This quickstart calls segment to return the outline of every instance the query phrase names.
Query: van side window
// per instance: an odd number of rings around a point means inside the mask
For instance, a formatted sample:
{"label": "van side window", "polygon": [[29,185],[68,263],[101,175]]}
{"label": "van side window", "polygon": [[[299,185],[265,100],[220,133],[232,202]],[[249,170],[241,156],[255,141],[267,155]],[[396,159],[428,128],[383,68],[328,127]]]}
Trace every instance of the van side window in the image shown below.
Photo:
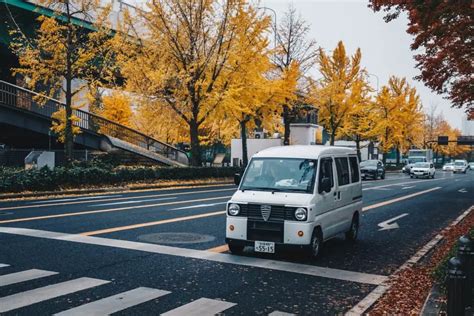
{"label": "van side window", "polygon": [[348,162],[346,157],[338,157],[340,158],[335,158],[339,187],[340,186],[346,185],[350,183],[349,174],[349,167]]}
{"label": "van side window", "polygon": [[351,170],[351,179],[352,183],[359,182],[359,176],[360,178],[359,169],[359,165],[357,159],[357,157],[349,157],[349,159]]}
{"label": "van side window", "polygon": [[333,169],[332,162],[332,158],[322,158],[320,161],[320,165],[319,178],[318,180],[320,185],[323,178],[330,178],[331,188],[335,187],[334,186]]}

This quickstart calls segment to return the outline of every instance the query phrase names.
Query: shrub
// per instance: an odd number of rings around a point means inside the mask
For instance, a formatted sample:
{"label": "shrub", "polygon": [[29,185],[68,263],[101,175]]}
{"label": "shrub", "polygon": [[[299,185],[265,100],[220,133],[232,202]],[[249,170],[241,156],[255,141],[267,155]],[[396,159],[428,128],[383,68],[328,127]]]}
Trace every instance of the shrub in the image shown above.
{"label": "shrub", "polygon": [[14,168],[10,168],[0,167],[0,192],[42,191],[53,190],[57,190],[63,187],[77,187],[95,185],[114,185],[140,181],[155,180],[188,180],[204,178],[210,178],[231,177],[238,170],[234,168],[219,168],[213,167],[191,168],[163,167],[122,167],[112,168],[111,165],[100,163],[80,163],[75,164],[68,168],[60,167],[50,170],[48,168],[25,170]]}

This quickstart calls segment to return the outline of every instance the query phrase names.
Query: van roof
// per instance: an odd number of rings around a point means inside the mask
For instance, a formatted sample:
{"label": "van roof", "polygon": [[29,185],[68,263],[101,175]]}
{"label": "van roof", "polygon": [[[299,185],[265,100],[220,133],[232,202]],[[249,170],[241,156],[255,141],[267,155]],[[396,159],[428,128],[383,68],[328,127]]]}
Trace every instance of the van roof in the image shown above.
{"label": "van roof", "polygon": [[257,153],[252,157],[259,158],[293,158],[314,159],[318,159],[320,155],[327,154],[356,154],[356,151],[354,149],[343,147],[328,146],[318,145],[294,145],[292,146],[280,146],[268,148]]}

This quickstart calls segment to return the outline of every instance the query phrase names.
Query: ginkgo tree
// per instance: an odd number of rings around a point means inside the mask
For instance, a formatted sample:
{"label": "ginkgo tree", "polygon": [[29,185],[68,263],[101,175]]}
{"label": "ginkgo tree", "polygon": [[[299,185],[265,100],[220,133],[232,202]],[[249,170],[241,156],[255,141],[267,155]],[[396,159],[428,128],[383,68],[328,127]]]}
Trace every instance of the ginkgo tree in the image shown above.
{"label": "ginkgo tree", "polygon": [[82,79],[86,82],[104,80],[106,72],[102,70],[111,65],[105,61],[105,56],[109,57],[112,50],[107,48],[107,43],[110,37],[110,30],[107,26],[107,18],[110,11],[110,6],[100,6],[98,0],[79,0],[75,1],[65,0],[40,0],[39,4],[52,10],[54,14],[50,17],[41,15],[38,19],[40,26],[33,37],[29,37],[17,29],[12,29],[13,40],[11,46],[12,50],[17,54],[19,61],[19,68],[13,69],[15,73],[25,77],[25,82],[30,89],[41,90],[49,96],[63,96],[65,101],[65,109],[61,109],[52,116],[56,121],[52,129],[59,134],[59,140],[64,141],[66,158],[70,162],[73,157],[73,138],[81,130],[73,125],[78,120],[74,115],[74,99],[83,89],[85,85],[73,81],[77,79]]}
{"label": "ginkgo tree", "polygon": [[319,110],[319,118],[321,123],[330,135],[330,145],[334,145],[336,137],[340,131],[345,125],[347,119],[357,103],[357,102],[366,103],[361,99],[366,98],[365,94],[367,89],[366,85],[365,73],[360,64],[362,55],[359,48],[353,56],[348,56],[344,44],[340,41],[331,56],[327,54],[321,48],[318,58],[319,71],[323,77],[319,80],[316,80],[313,85],[313,98]]}
{"label": "ginkgo tree", "polygon": [[[163,101],[155,104],[165,105],[177,114],[180,120],[177,124],[186,124],[188,128],[191,148],[191,165],[201,166],[200,130],[209,125],[212,116],[219,112],[229,96],[235,72],[239,71],[239,65],[231,64],[232,57],[242,47],[238,45],[237,32],[240,23],[257,24],[262,17],[257,15],[252,16],[252,20],[248,23],[246,17],[252,7],[247,1],[241,0],[211,1],[191,0],[185,2],[178,0],[156,0],[147,4],[147,9],[138,13],[138,20],[124,25],[124,29],[128,28],[125,36],[117,37],[117,43],[121,72],[125,79],[127,89],[141,95],[146,96],[152,101],[159,99]],[[137,23],[141,25],[141,29],[134,32],[132,41],[129,35]],[[258,32],[248,32],[247,36],[261,36]],[[246,51],[239,51],[244,56]]]}

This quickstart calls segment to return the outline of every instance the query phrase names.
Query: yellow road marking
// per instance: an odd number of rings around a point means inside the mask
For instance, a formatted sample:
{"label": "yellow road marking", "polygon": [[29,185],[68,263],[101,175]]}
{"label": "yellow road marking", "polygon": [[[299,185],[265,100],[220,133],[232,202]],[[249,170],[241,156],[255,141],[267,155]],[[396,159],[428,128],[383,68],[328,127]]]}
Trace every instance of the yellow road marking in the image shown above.
{"label": "yellow road marking", "polygon": [[442,188],[440,187],[436,187],[430,189],[418,192],[408,195],[397,198],[390,200],[374,204],[364,207],[363,207],[362,211],[367,211],[384,206],[398,202],[414,197],[427,193],[440,189]]}
{"label": "yellow road marking", "polygon": [[202,218],[214,216],[221,215],[226,213],[226,211],[220,211],[216,212],[208,213],[203,214],[188,216],[170,219],[151,222],[137,224],[118,227],[112,228],[93,231],[81,233],[79,235],[88,236],[103,234],[110,233],[126,230],[129,230],[137,228],[160,225],[164,224],[184,221]]}
{"label": "yellow road marking", "polygon": [[229,251],[228,245],[226,244],[224,245],[219,246],[212,248],[208,249],[207,251],[219,253],[221,253]]}
{"label": "yellow road marking", "polygon": [[38,204],[30,205],[26,205],[0,208],[0,211],[9,210],[30,208],[34,208],[55,206],[59,206],[79,204],[100,202],[130,200],[146,198],[154,197],[158,197],[175,196],[196,194],[205,193],[219,192],[230,191],[235,191],[235,188],[228,189],[208,190],[199,191],[183,192],[162,194],[158,194],[139,196],[112,198],[103,199],[85,200],[67,202]]}
{"label": "yellow road marking", "polygon": [[107,209],[90,211],[86,211],[70,213],[66,213],[51,215],[40,216],[34,217],[22,218],[7,220],[0,221],[0,224],[12,223],[29,221],[40,220],[55,218],[69,217],[76,216],[92,214],[113,212],[126,210],[146,208],[154,207],[159,206],[164,206],[182,204],[198,202],[202,202],[206,201],[224,199],[228,199],[232,196],[222,196],[224,197],[209,198],[190,200],[170,202],[154,204],[143,205],[126,207]]}

